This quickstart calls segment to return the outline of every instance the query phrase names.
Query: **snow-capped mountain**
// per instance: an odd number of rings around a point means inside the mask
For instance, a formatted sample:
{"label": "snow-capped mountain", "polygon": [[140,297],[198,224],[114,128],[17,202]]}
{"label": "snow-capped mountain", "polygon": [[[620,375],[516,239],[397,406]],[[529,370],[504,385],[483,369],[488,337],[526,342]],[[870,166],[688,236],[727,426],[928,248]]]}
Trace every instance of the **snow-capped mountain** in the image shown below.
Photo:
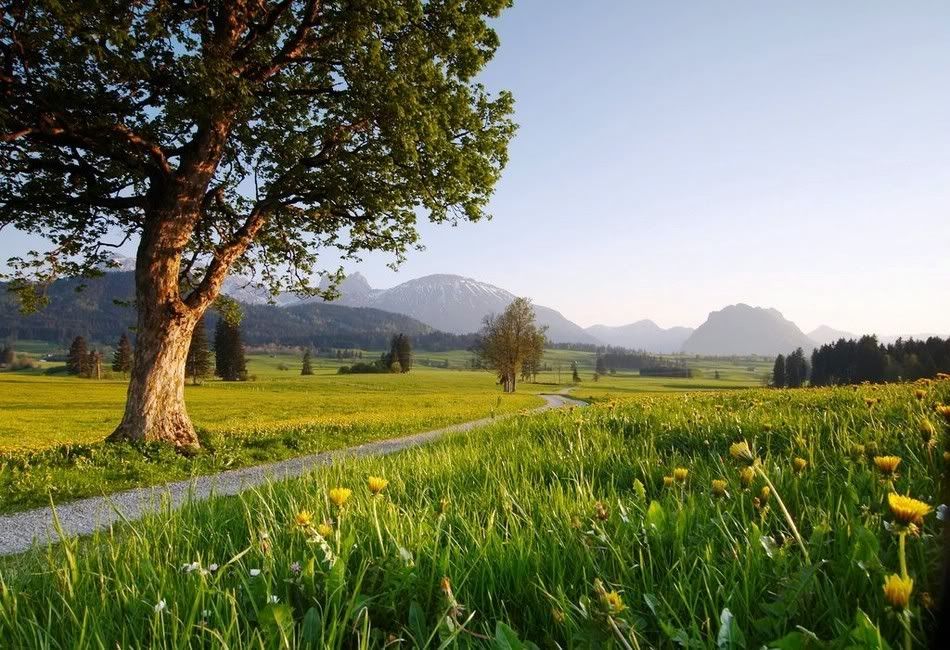
{"label": "snow-capped mountain", "polygon": [[[373,289],[361,274],[353,273],[339,287],[341,295],[337,303],[349,306],[369,307],[410,316],[439,330],[454,333],[471,333],[480,329],[485,316],[503,311],[515,298],[514,294],[496,286],[469,278],[448,274],[436,274],[413,279],[386,290]],[[553,342],[598,343],[596,339],[555,310],[535,304],[535,313],[539,323],[548,327],[547,335]]]}
{"label": "snow-capped mountain", "polygon": [[627,325],[617,326],[594,325],[585,329],[589,334],[609,345],[622,347],[660,354],[667,353],[676,353],[680,351],[685,341],[693,332],[693,328],[685,327],[673,327],[664,329],[651,320],[645,319]]}

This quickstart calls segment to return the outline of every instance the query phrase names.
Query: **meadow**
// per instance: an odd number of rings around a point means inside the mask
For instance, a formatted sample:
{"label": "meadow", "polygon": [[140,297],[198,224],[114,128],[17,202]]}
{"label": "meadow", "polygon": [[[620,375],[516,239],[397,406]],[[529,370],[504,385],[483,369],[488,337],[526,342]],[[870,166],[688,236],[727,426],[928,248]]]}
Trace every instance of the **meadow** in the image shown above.
{"label": "meadow", "polygon": [[[491,372],[470,369],[469,352],[417,353],[417,361],[449,364],[447,369],[418,364],[409,374],[339,375],[337,370],[353,361],[314,357],[314,376],[300,376],[300,354],[258,352],[248,355],[249,382],[206,380],[200,386],[186,385],[186,403],[202,441],[203,452],[185,457],[162,445],[103,445],[102,440],[120,421],[125,398],[126,380],[115,372],[98,381],[66,376],[61,362],[40,361],[45,354],[59,352],[48,344],[21,342],[18,349],[32,353],[38,362],[34,370],[0,373],[0,494],[0,514],[141,486],[151,485],[419,432],[470,420],[506,415],[543,404],[537,393],[571,388],[583,399],[604,399],[623,394],[744,387],[757,383],[744,367],[719,360],[720,380],[708,368],[692,379],[660,379],[620,373],[591,381],[594,353],[564,350],[547,350],[544,361],[549,367],[562,366],[562,372],[543,371],[534,383],[523,382],[515,395],[502,394]],[[570,362],[584,369],[580,385],[571,385]],[[377,359],[379,352],[364,351],[364,359]]]}
{"label": "meadow", "polygon": [[[931,511],[947,500],[940,483],[947,470],[947,426],[939,406],[950,402],[950,381],[929,384],[671,394],[636,394],[581,409],[518,417],[391,457],[347,461],[308,476],[149,517],[119,529],[0,561],[0,637],[13,647],[195,647],[266,648],[471,647],[769,648],[923,646],[935,617],[932,609],[939,586],[943,519]],[[900,573],[903,562],[914,588],[884,587],[886,577]],[[890,504],[891,492],[912,496],[925,504]]]}
{"label": "meadow", "polygon": [[338,361],[320,359],[312,376],[299,376],[299,358],[293,355],[250,355],[248,368],[255,381],[237,382],[206,381],[202,386],[186,386],[186,402],[202,442],[203,452],[186,457],[161,444],[109,445],[101,443],[121,419],[127,383],[120,377],[98,381],[75,378],[62,373],[28,372],[0,373],[0,494],[0,512],[8,512],[122,490],[355,445],[374,440],[391,438],[485,417],[501,416],[542,405],[543,401],[529,390],[513,395],[503,395],[488,372],[463,372],[417,368],[407,374],[337,375]]}

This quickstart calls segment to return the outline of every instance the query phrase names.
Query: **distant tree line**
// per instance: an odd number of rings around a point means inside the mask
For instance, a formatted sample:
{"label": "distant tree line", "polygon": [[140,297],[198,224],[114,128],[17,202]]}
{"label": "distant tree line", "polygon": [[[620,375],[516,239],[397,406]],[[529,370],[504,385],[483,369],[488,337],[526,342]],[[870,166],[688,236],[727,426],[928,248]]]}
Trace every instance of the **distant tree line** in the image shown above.
{"label": "distant tree line", "polygon": [[799,387],[807,381],[812,386],[844,385],[871,382],[911,381],[916,379],[933,377],[938,373],[950,373],[950,339],[931,337],[925,340],[900,339],[888,345],[881,344],[875,336],[867,335],[857,339],[842,339],[819,347],[812,352],[810,362],[806,361],[803,351],[799,349],[786,357],[781,355],[776,358],[773,370],[773,385],[777,387]]}
{"label": "distant tree line", "polygon": [[413,363],[412,343],[409,336],[401,333],[391,337],[389,350],[383,353],[377,361],[369,363],[361,362],[348,366],[343,366],[338,369],[339,374],[401,373],[407,373],[411,370]]}
{"label": "distant tree line", "polygon": [[672,360],[640,351],[631,351],[620,348],[607,348],[596,356],[595,371],[600,375],[620,370],[639,371],[641,375],[660,376],[690,376],[689,369],[682,360]]}

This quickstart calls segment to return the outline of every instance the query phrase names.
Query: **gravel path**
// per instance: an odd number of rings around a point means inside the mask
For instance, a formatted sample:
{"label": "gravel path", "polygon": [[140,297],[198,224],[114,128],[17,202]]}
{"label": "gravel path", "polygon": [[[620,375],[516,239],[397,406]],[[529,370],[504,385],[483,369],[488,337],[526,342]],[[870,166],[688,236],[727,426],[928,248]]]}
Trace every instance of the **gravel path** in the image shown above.
{"label": "gravel path", "polygon": [[[434,430],[393,439],[372,442],[353,447],[325,452],[264,465],[238,469],[159,486],[134,489],[102,497],[93,497],[57,506],[55,510],[63,533],[68,537],[89,534],[124,520],[134,520],[163,508],[163,496],[171,507],[178,508],[187,501],[208,499],[213,496],[232,495],[268,481],[296,477],[346,456],[384,455],[424,444],[449,433],[461,432],[487,425],[496,420],[484,418]],[[0,517],[0,555],[10,555],[28,550],[36,543],[59,542],[60,536],[55,529],[52,508],[46,507]],[[542,394],[546,403],[534,412],[566,406],[586,406],[584,402],[567,397],[563,394]]]}

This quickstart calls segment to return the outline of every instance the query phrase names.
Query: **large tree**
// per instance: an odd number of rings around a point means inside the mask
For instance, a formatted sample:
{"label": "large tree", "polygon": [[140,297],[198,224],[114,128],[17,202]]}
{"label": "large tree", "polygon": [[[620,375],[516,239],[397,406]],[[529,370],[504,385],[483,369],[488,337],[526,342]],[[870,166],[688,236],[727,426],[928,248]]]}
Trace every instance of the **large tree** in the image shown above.
{"label": "large tree", "polygon": [[[316,259],[329,248],[338,250],[331,267],[371,249],[386,251],[398,262],[418,242],[417,219],[445,222],[481,219],[505,160],[513,129],[510,94],[491,95],[474,78],[499,46],[489,23],[511,0],[145,0],[133,3],[104,0],[42,0],[7,3],[0,24],[0,223],[49,238],[51,249],[11,260],[16,285],[29,308],[42,303],[42,286],[58,275],[95,275],[110,258],[110,245],[137,240],[135,279],[137,318],[135,355],[124,416],[112,439],[165,440],[184,446],[198,444],[183,401],[185,361],[193,328],[215,300],[229,271],[240,271],[274,291],[320,292],[307,278],[327,264]],[[322,274],[339,280],[341,271]]]}
{"label": "large tree", "polygon": [[501,315],[491,315],[485,318],[484,325],[474,350],[480,360],[483,367],[494,369],[505,392],[515,392],[517,376],[526,362],[533,363],[539,360],[543,354],[546,328],[536,325],[534,311],[529,300],[525,298],[516,298]]}

